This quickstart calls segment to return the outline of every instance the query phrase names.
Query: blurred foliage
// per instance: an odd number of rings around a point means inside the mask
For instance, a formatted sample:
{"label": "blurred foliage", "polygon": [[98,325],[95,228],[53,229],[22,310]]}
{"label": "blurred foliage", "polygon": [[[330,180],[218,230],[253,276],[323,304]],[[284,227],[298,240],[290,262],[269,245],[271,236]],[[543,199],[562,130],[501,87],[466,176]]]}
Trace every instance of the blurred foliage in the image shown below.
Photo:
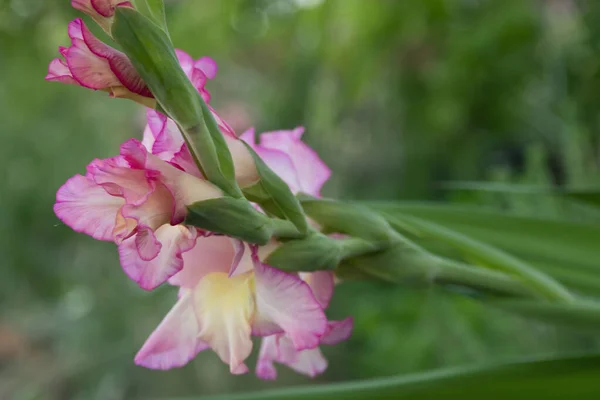
{"label": "blurred foliage", "polygon": [[[174,43],[196,57],[210,55],[221,67],[216,81],[208,83],[216,109],[240,133],[252,125],[261,131],[307,126],[306,139],[335,171],[325,195],[356,199],[445,199],[528,216],[598,222],[598,213],[585,206],[535,195],[443,190],[439,183],[448,180],[476,180],[576,187],[600,182],[600,24],[600,2],[593,0],[221,0],[183,0],[167,2],[167,14]],[[176,295],[169,287],[147,294],[128,281],[120,269],[114,246],[73,232],[58,222],[52,211],[55,190],[71,175],[82,172],[90,160],[115,154],[124,138],[141,135],[144,114],[136,105],[74,87],[43,82],[48,62],[57,55],[57,46],[67,44],[66,24],[77,15],[65,0],[1,0],[0,5],[0,105],[4,143],[0,148],[0,250],[3,256],[0,283],[0,399],[118,399],[227,393],[310,382],[282,368],[277,383],[263,383],[251,375],[232,378],[214,354],[202,354],[183,369],[163,372],[145,370],[133,365],[134,353],[170,307]],[[355,316],[356,330],[349,342],[324,350],[331,367],[318,381],[335,381],[395,374],[521,355],[599,349],[595,335],[548,326],[480,305],[467,298],[432,289],[421,290],[350,281],[338,287],[330,312],[332,317]]]}

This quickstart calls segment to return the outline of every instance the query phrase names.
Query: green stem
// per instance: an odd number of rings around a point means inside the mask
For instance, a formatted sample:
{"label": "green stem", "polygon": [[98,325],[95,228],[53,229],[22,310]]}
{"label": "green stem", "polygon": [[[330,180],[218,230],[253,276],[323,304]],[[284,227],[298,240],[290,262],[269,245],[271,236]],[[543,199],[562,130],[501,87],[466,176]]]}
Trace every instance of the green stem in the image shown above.
{"label": "green stem", "polygon": [[493,267],[515,276],[547,299],[568,302],[574,301],[572,294],[558,282],[549,276],[508,253],[434,223],[410,216],[398,215],[393,216],[386,214],[388,221],[399,230],[403,228],[402,224],[398,225],[395,221],[400,220],[411,225],[422,234],[441,240],[481,261],[486,265]]}
{"label": "green stem", "polygon": [[540,298],[541,296],[527,287],[520,281],[505,274],[491,270],[473,266],[448,259],[440,257],[435,257],[436,264],[432,270],[432,280],[438,283],[458,285],[496,294],[521,297],[536,298]]}

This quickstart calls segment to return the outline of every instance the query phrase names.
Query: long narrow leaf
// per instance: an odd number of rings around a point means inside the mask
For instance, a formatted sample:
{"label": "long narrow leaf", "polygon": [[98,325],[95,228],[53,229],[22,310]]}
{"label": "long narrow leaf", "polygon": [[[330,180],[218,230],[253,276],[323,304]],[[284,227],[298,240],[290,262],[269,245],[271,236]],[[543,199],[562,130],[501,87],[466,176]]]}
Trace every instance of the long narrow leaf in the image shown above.
{"label": "long narrow leaf", "polygon": [[321,400],[332,399],[357,400],[372,400],[395,399],[420,400],[459,399],[463,400],[498,399],[522,399],[535,400],[562,399],[597,400],[600,389],[600,355],[574,355],[561,358],[531,359],[498,364],[489,364],[470,367],[447,368],[424,373],[410,374],[401,376],[327,385],[316,385],[269,391],[212,397],[191,397],[177,400]]}

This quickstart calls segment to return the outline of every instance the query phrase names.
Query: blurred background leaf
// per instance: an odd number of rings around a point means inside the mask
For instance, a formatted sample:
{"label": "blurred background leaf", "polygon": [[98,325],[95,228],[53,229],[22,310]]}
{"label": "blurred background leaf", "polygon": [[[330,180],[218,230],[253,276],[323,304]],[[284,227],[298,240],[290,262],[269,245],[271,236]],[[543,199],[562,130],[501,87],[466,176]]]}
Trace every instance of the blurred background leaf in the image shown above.
{"label": "blurred background leaf", "polygon": [[[593,207],[562,197],[501,192],[447,191],[440,182],[459,180],[565,188],[597,187],[600,183],[600,24],[600,2],[593,0],[378,0],[170,0],[166,4],[172,41],[196,57],[207,55],[219,62],[218,78],[208,84],[216,110],[240,133],[252,125],[260,132],[306,125],[306,139],[335,171],[323,194],[354,200],[434,200],[452,204],[443,207],[403,203],[401,212],[437,223],[526,260],[583,293],[598,294],[598,253],[600,213]],[[90,160],[114,155],[125,138],[141,136],[144,114],[138,106],[83,89],[44,82],[48,62],[57,55],[57,46],[67,44],[66,24],[78,15],[65,0],[1,0],[0,5],[0,107],[4,145],[0,146],[0,250],[4,258],[0,278],[0,399],[120,399],[225,394],[312,382],[281,367],[278,382],[261,382],[253,376],[232,377],[214,354],[202,354],[184,368],[167,372],[149,371],[133,365],[133,355],[173,303],[177,293],[168,286],[150,294],[139,290],[122,273],[114,246],[73,232],[58,221],[52,211],[55,190],[71,175],[82,172]],[[355,317],[355,332],[348,342],[323,350],[331,365],[318,383],[396,375],[478,362],[495,363],[514,356],[600,351],[597,333],[555,326],[482,304],[449,290],[407,288],[367,282],[347,282],[337,288],[330,311],[331,318]],[[460,258],[465,256],[443,243],[421,238],[430,249]],[[560,377],[547,375],[550,383]]]}

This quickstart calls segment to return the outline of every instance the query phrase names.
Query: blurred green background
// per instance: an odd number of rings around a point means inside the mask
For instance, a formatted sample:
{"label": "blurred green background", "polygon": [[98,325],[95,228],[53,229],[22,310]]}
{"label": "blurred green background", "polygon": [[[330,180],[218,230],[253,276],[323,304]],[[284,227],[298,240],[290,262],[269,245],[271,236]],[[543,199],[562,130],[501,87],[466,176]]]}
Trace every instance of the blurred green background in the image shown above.
{"label": "blurred green background", "polygon": [[[221,67],[216,79],[208,84],[216,110],[240,133],[252,125],[260,132],[305,125],[305,138],[335,171],[323,194],[346,199],[423,199],[483,205],[523,215],[600,222],[598,212],[557,200],[523,195],[456,193],[445,191],[441,182],[452,180],[484,180],[541,185],[576,186],[600,183],[600,0],[175,0],[167,2],[169,23],[174,43],[196,57],[211,55]],[[47,66],[60,45],[68,45],[67,22],[78,15],[67,0],[1,0],[0,5],[0,120],[2,124],[0,211],[0,302],[0,399],[124,399],[225,393],[311,382],[281,367],[278,382],[263,383],[252,375],[234,378],[212,352],[202,353],[185,368],[159,373],[134,366],[132,357],[173,303],[175,289],[166,286],[152,293],[143,292],[126,279],[119,266],[115,246],[72,232],[55,217],[52,210],[56,189],[71,175],[82,172],[89,160],[115,155],[123,139],[141,136],[145,116],[139,106],[76,87],[44,82]],[[431,289],[420,290],[352,281],[339,286],[329,314],[335,318],[354,315],[356,329],[350,341],[324,351],[331,365],[318,383],[396,374],[522,355],[600,349],[597,335],[560,329],[484,308],[470,299]]]}

